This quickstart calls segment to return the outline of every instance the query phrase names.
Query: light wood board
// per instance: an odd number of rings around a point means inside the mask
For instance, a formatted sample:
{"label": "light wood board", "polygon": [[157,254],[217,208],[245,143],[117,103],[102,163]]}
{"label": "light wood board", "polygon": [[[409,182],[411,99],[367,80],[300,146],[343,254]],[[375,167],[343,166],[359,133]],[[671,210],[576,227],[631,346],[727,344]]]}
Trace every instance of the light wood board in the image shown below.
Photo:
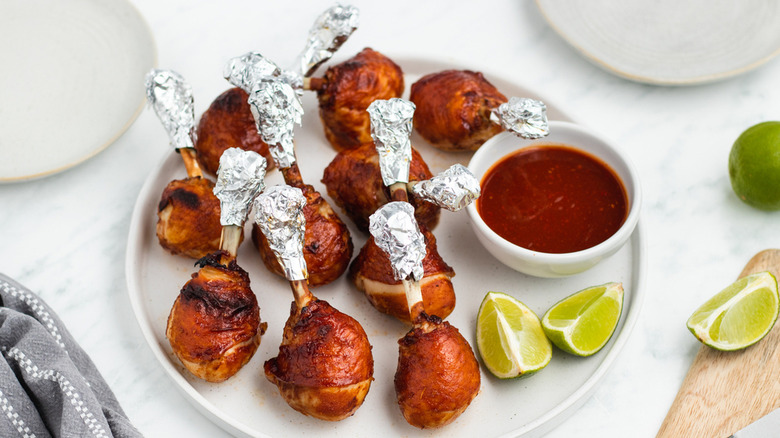
{"label": "light wood board", "polygon": [[[676,437],[702,438],[727,437],[775,409],[780,408],[780,324],[776,324],[766,337],[754,345],[743,350],[731,352],[722,352],[703,345],[694,360],[668,413],[658,433],[657,438]],[[756,254],[746,265],[739,277],[767,270],[777,277],[780,273],[780,249],[769,249]]]}

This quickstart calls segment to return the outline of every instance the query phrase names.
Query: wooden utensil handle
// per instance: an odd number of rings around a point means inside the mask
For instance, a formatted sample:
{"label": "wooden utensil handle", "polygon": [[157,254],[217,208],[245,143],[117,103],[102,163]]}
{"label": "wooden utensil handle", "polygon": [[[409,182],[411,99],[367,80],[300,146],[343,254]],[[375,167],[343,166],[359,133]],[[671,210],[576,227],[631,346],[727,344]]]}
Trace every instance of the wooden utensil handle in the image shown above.
{"label": "wooden utensil handle", "polygon": [[[780,406],[780,324],[776,324],[770,333],[756,344],[743,350],[732,352],[721,352],[706,346],[700,348],[658,433],[657,438],[698,437],[706,438],[727,437]],[[780,272],[780,250],[770,249],[756,254],[747,264],[739,277],[767,270],[777,277]]]}

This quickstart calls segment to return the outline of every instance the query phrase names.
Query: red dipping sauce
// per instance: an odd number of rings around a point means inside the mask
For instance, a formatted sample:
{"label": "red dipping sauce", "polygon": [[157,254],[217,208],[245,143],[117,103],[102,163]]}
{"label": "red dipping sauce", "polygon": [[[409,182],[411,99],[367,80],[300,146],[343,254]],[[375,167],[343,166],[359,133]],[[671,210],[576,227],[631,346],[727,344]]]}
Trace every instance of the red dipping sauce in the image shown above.
{"label": "red dipping sauce", "polygon": [[548,253],[568,253],[582,250],[595,246],[611,237],[626,220],[628,212],[628,200],[625,188],[616,173],[599,159],[575,148],[556,144],[550,144],[525,148],[503,158],[487,171],[481,183],[481,194],[477,201],[477,210],[484,221],[492,230],[505,239],[517,245],[534,251]]}

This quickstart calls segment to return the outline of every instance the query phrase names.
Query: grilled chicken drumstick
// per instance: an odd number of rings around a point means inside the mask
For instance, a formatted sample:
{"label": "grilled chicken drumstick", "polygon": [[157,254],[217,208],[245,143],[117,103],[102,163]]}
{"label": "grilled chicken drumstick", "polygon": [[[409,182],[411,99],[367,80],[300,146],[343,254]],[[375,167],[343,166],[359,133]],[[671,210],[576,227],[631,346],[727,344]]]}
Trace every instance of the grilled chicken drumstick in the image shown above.
{"label": "grilled chicken drumstick", "polygon": [[197,377],[212,382],[221,382],[232,376],[251,359],[259,344],[266,327],[260,320],[257,300],[250,287],[248,274],[236,263],[236,252],[252,200],[262,190],[265,171],[265,160],[254,152],[231,148],[222,155],[217,183],[214,190],[221,203],[222,236],[219,250],[199,260],[200,269],[183,287],[173,306],[167,322],[166,334],[173,351],[188,371]]}
{"label": "grilled chicken drumstick", "polygon": [[294,295],[289,317],[284,328],[279,354],[265,363],[264,369],[267,379],[276,385],[285,401],[295,410],[319,419],[337,421],[352,415],[362,403],[373,379],[373,359],[368,339],[361,325],[354,319],[313,296],[307,286],[306,262],[302,250],[305,222],[302,212],[306,200],[301,190],[288,186],[274,186],[259,196],[256,202],[256,220],[284,269]]}
{"label": "grilled chicken drumstick", "polygon": [[425,250],[424,239],[416,224],[411,206],[405,202],[390,202],[371,216],[371,233],[380,248],[386,251],[392,263],[395,277],[404,284],[410,318],[414,326],[399,342],[399,358],[394,381],[397,399],[402,414],[408,423],[419,428],[436,428],[450,423],[464,411],[479,392],[481,380],[478,362],[468,342],[457,329],[437,316],[427,314],[423,309],[423,298],[418,280],[423,276],[422,261]]}
{"label": "grilled chicken drumstick", "polygon": [[[221,154],[228,148],[237,146],[245,150],[252,150],[264,156],[269,161],[269,171],[274,165],[270,155],[269,145],[265,143],[257,131],[247,99],[251,89],[242,88],[235,83],[236,87],[229,89],[216,98],[202,116],[198,125],[196,148],[199,159],[207,171],[212,173],[216,172]],[[305,48],[297,57],[291,70],[285,71],[285,75],[297,90],[303,89],[308,77],[323,63],[329,59],[357,28],[358,10],[351,6],[336,5],[326,10],[318,17],[310,31]]]}
{"label": "grilled chicken drumstick", "polygon": [[414,117],[415,128],[422,137],[438,148],[446,150],[476,150],[489,138],[501,132],[502,128],[490,121],[491,110],[507,100],[481,73],[465,70],[448,70],[424,76],[411,86],[410,99],[417,107]]}
{"label": "grilled chicken drumstick", "polygon": [[370,123],[366,110],[373,100],[388,99],[401,96],[404,90],[404,81],[402,69],[390,59],[380,53],[369,48],[365,48],[355,56],[341,63],[328,68],[323,78],[312,78],[309,87],[317,92],[320,116],[327,139],[336,150],[340,151],[356,147],[371,142]]}
{"label": "grilled chicken drumstick", "polygon": [[[381,312],[395,317],[406,322],[410,322],[405,293],[402,283],[394,277],[392,268],[385,252],[376,245],[374,238],[370,237],[350,267],[349,275],[358,289],[364,292],[374,307]],[[397,183],[393,189],[393,200],[407,202],[407,191],[415,193],[418,198],[428,200],[450,211],[458,211],[474,200],[480,193],[479,183],[470,171],[461,165],[456,164],[430,180],[409,184]],[[434,235],[424,226],[418,224],[426,245],[426,254],[422,261],[424,276],[419,282],[425,311],[429,314],[445,318],[454,310],[456,300],[451,279],[455,274],[453,269],[443,261],[438,252]]]}
{"label": "grilled chicken drumstick", "polygon": [[[235,58],[230,62],[231,73],[230,78],[252,89],[249,99],[251,109],[256,122],[256,129],[266,143],[271,145],[271,154],[276,165],[281,171],[287,184],[302,190],[307,201],[304,211],[306,226],[304,253],[309,271],[309,285],[313,287],[332,282],[346,271],[352,256],[353,246],[348,229],[324,198],[310,185],[304,184],[298,167],[293,140],[293,125],[300,122],[303,109],[292,86],[276,74],[281,71],[271,62],[257,53],[251,52],[241,57]],[[257,225],[254,225],[252,235],[264,263],[271,272],[284,277],[283,269]]]}
{"label": "grilled chicken drumstick", "polygon": [[[419,134],[434,146],[444,150],[476,150],[488,139],[505,129],[512,129],[498,122],[493,113],[499,106],[508,102],[507,98],[485,79],[482,73],[465,70],[448,70],[423,76],[411,86],[410,99],[417,107],[414,117],[415,128]],[[547,134],[542,132],[530,133],[525,138],[537,138]],[[533,118],[527,123],[534,124]]]}
{"label": "grilled chicken drumstick", "polygon": [[[377,154],[376,160],[377,172],[382,186],[394,201],[408,201],[405,185],[410,179],[410,164],[413,156],[409,137],[412,128],[411,123],[414,107],[412,103],[396,98],[388,100],[377,100],[370,105],[367,112],[370,116],[372,132]],[[350,277],[358,289],[364,292],[371,303],[377,310],[407,322],[411,322],[406,306],[406,297],[401,281],[394,278],[391,263],[385,252],[378,248],[373,237],[369,237],[359,254],[351,264],[349,273]],[[446,318],[455,306],[455,295],[451,280],[455,274],[452,268],[444,262],[438,253],[435,239],[425,226],[420,226],[426,238],[426,253],[423,261],[424,275],[420,280],[425,309]]]}
{"label": "grilled chicken drumstick", "polygon": [[[358,147],[339,152],[325,169],[322,180],[326,187],[328,194],[361,231],[368,231],[368,217],[380,207],[391,200],[389,189],[383,183],[376,146],[371,142]],[[410,201],[415,207],[415,215],[419,223],[432,230],[439,221],[440,207],[411,195]],[[420,181],[430,179],[433,175],[417,151],[413,148],[409,176],[409,181]]]}
{"label": "grilled chicken drumstick", "polygon": [[219,201],[213,194],[214,183],[204,177],[196,159],[192,138],[194,119],[194,107],[191,87],[180,74],[168,70],[151,70],[146,77],[146,88],[147,98],[168,133],[170,141],[182,157],[188,174],[188,178],[171,181],[163,191],[158,207],[157,237],[161,246],[172,253],[199,259],[218,249],[221,230]]}

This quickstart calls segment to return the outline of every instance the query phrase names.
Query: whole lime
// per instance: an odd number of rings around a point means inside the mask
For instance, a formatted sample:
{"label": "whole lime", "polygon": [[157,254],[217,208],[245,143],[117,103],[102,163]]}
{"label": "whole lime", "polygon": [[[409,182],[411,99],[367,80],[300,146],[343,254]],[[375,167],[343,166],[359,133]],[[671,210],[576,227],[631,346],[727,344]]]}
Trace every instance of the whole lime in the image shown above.
{"label": "whole lime", "polygon": [[780,121],[770,121],[757,124],[744,131],[735,141],[730,152],[728,168],[732,187],[737,196],[751,206],[765,210],[780,210]]}

